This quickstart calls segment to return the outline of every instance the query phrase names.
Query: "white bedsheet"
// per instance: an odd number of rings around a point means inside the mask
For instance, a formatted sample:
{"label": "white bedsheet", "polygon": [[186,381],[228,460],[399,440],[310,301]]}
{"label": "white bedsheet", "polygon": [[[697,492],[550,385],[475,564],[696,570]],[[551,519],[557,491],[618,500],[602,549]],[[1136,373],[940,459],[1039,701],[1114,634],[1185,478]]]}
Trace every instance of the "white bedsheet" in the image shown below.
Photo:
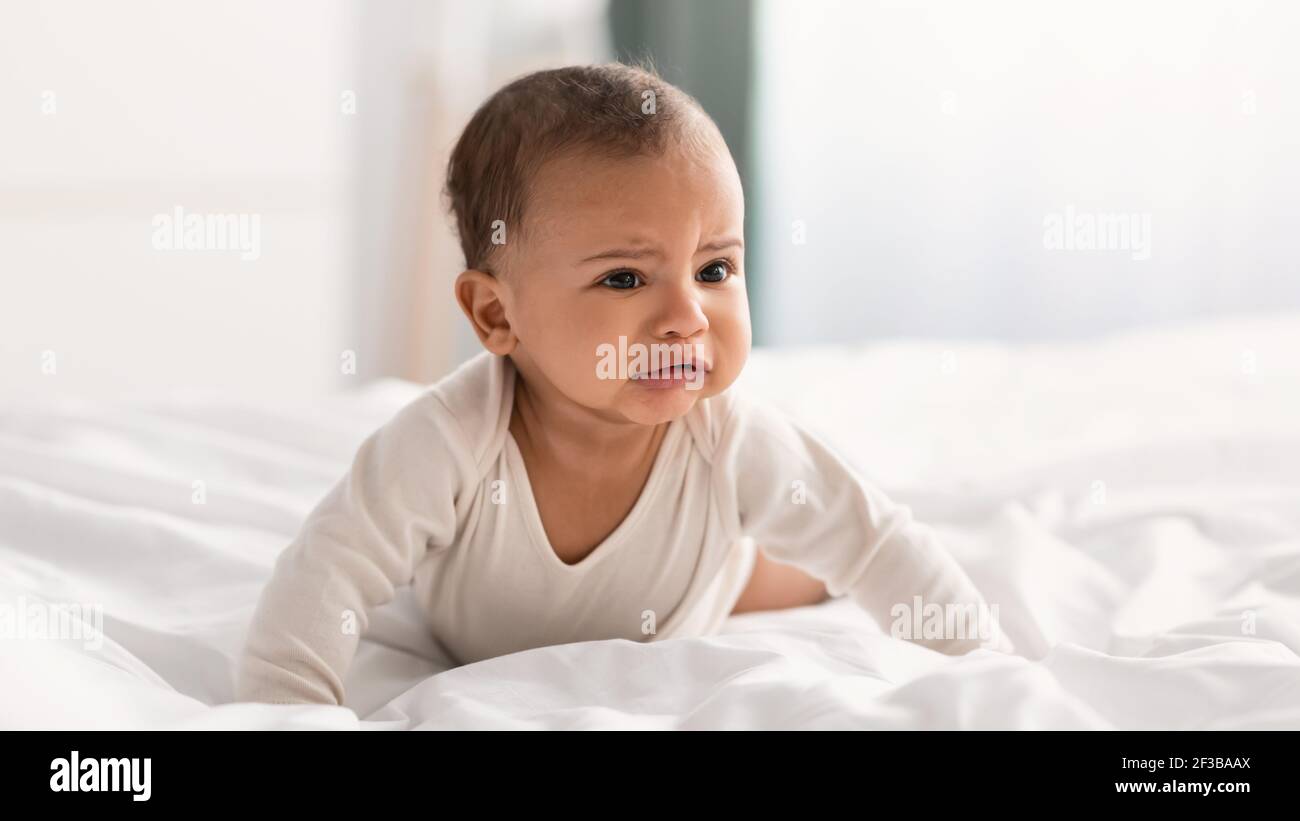
{"label": "white bedsheet", "polygon": [[377,613],[347,680],[346,708],[231,704],[233,663],[262,583],[303,516],[345,468],[358,442],[419,389],[392,381],[296,407],[198,397],[124,405],[66,403],[0,410],[0,610],[49,603],[101,605],[103,637],[58,640],[0,637],[0,726],[7,728],[1221,728],[1300,728],[1300,315],[1200,322],[1082,343],[1029,346],[911,342],[755,353],[741,384],[783,406],[834,444],[869,477],[935,525],[993,604],[1024,658],[980,652],[953,659],[890,637],[845,599],[796,610],[733,616],[720,636],[642,644],[618,640],[540,648],[453,669],[421,625],[407,591]]}

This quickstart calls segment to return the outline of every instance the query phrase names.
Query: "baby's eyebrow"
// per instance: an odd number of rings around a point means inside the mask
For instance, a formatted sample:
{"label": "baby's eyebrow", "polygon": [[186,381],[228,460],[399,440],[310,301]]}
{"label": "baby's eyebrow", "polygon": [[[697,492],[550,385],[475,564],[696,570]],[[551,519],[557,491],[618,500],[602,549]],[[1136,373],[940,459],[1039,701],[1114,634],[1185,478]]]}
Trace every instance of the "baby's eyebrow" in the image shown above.
{"label": "baby's eyebrow", "polygon": [[[663,258],[663,252],[655,247],[644,246],[640,247],[619,248],[607,250],[580,260],[581,263],[607,259],[641,259],[647,257]],[[717,251],[733,247],[744,248],[743,242],[739,238],[727,237],[708,242],[703,244],[697,249],[696,253],[707,251]]]}
{"label": "baby's eyebrow", "polygon": [[579,261],[583,263],[597,260],[610,259],[639,259],[651,256],[662,257],[662,252],[655,248],[644,247],[640,248],[612,249],[585,258]]}
{"label": "baby's eyebrow", "polygon": [[726,237],[703,244],[698,248],[696,253],[707,251],[718,251],[733,247],[737,247],[743,249],[744,245],[743,241],[735,237]]}

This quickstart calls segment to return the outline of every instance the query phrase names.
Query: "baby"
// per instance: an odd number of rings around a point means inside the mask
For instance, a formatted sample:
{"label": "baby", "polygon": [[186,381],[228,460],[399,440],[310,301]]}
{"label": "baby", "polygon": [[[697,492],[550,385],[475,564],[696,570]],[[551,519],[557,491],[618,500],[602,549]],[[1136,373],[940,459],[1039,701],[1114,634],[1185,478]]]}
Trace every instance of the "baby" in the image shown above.
{"label": "baby", "polygon": [[[343,681],[371,612],[409,582],[434,636],[460,664],[551,644],[607,639],[646,641],[711,634],[732,613],[799,606],[846,594],[883,625],[920,619],[913,606],[985,608],[979,592],[925,526],[863,479],[817,439],[778,413],[729,390],[745,365],[752,341],[743,260],[743,192],[736,168],[716,126],[695,100],[649,71],[617,64],[536,72],[509,84],[487,100],[467,125],[450,159],[446,184],[466,261],[454,294],[485,350],[422,393],[361,444],[349,471],[315,508],[279,559],[254,615],[239,669],[236,697],[246,702],[343,704]],[[1013,648],[995,622],[981,637],[960,629],[906,636],[946,653]]]}

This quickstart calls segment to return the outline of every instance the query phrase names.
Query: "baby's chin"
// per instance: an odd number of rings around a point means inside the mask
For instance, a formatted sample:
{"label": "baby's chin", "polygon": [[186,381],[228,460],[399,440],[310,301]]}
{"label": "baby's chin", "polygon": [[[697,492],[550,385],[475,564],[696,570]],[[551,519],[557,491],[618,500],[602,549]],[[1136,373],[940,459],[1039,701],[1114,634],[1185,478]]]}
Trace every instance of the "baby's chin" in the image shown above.
{"label": "baby's chin", "polygon": [[684,416],[701,400],[715,393],[704,380],[699,383],[686,382],[670,387],[646,387],[629,380],[621,388],[617,404],[619,411],[627,420],[644,425],[658,425]]}

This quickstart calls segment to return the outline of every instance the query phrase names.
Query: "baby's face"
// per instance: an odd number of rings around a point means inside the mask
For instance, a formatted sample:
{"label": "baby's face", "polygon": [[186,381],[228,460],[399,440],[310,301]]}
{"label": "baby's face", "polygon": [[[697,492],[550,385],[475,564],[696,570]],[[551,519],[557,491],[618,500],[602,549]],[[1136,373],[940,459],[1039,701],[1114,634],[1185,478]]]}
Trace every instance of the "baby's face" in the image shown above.
{"label": "baby's face", "polygon": [[[751,330],[743,269],[743,192],[733,161],[722,144],[706,154],[673,149],[663,156],[611,159],[583,155],[548,162],[536,177],[523,236],[508,252],[503,303],[517,343],[511,355],[535,395],[574,402],[611,421],[657,424],[683,415],[699,400],[722,392],[738,377],[750,350]],[[656,345],[659,353],[675,349],[698,367],[658,381],[638,379],[637,351],[650,352]],[[626,366],[611,370],[611,354]]]}

